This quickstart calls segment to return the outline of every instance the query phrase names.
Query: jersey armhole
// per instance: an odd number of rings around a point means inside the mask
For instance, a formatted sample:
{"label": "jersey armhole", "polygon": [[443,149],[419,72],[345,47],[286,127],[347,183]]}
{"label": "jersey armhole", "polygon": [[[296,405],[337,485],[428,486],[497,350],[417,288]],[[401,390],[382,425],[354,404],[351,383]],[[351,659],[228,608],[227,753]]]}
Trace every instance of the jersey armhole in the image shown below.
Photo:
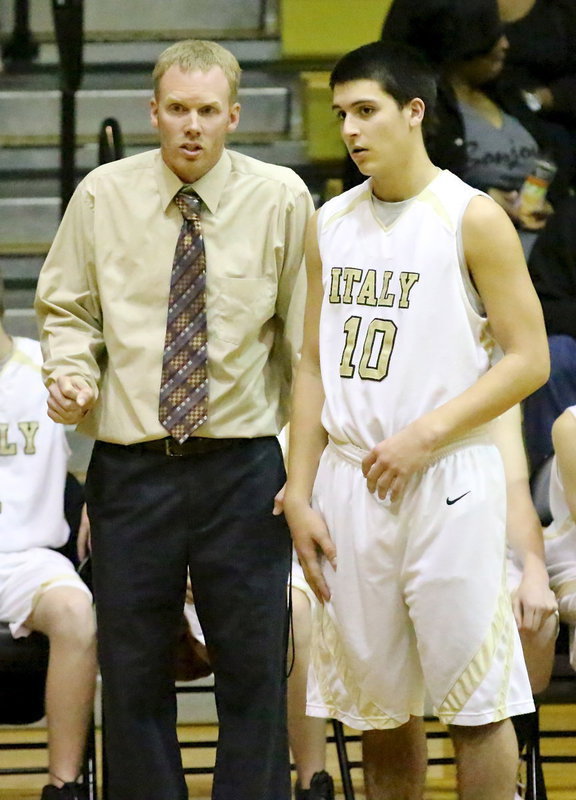
{"label": "jersey armhole", "polygon": [[461,209],[459,217],[457,221],[457,230],[456,237],[458,261],[462,280],[467,299],[474,311],[480,316],[486,318],[486,312],[483,303],[465,259],[462,232],[462,227],[463,217],[468,207],[469,202],[476,196],[483,196],[484,192],[478,192],[470,196],[467,204]]}

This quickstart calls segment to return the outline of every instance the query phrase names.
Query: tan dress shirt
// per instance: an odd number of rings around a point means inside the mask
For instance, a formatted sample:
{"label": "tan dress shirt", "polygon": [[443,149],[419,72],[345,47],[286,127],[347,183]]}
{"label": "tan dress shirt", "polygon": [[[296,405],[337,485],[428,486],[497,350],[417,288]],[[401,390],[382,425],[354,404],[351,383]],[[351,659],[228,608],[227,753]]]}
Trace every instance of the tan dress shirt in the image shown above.
{"label": "tan dress shirt", "polygon": [[[183,184],[164,163],[157,149],[98,167],[81,182],[71,200],[40,274],[36,300],[45,362],[44,373],[47,385],[61,375],[82,375],[98,393],[97,403],[77,429],[97,439],[126,444],[167,436],[158,419],[158,403],[172,260],[183,217],[172,200]],[[201,217],[207,261],[207,306],[209,381],[208,421],[197,430],[197,435],[211,437],[253,437],[277,434],[286,422],[292,369],[301,341],[305,284],[302,266],[305,227],[314,207],[305,183],[290,169],[262,162],[232,151],[225,151],[217,164],[193,186],[203,202]]]}

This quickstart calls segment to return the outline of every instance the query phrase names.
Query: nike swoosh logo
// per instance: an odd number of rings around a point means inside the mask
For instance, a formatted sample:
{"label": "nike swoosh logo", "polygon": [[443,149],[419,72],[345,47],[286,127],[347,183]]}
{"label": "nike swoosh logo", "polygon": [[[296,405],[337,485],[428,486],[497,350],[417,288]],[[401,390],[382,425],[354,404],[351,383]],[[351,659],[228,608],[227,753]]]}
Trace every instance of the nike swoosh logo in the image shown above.
{"label": "nike swoosh logo", "polygon": [[468,490],[468,491],[457,497],[453,499],[451,499],[447,497],[446,499],[446,503],[447,505],[451,505],[457,502],[471,492],[471,490]]}

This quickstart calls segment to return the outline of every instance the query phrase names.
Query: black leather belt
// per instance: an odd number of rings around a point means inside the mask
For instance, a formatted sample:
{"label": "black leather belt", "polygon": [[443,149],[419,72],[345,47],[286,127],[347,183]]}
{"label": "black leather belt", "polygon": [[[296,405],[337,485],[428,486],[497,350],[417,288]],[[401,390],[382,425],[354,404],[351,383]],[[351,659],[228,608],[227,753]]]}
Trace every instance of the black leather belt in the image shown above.
{"label": "black leather belt", "polygon": [[137,443],[130,445],[110,445],[114,447],[121,447],[127,451],[139,453],[152,452],[174,457],[183,457],[203,454],[229,447],[243,440],[239,438],[219,438],[191,437],[181,444],[171,437],[164,438]]}

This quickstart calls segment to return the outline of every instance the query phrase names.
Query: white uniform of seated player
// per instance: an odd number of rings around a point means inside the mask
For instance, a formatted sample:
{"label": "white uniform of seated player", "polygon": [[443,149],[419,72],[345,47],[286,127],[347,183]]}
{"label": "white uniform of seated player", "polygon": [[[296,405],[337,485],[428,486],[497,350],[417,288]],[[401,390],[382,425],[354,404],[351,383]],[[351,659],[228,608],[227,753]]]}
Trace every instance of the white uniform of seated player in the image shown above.
{"label": "white uniform of seated player", "polygon": [[570,658],[572,667],[576,670],[576,645],[574,639],[574,627],[576,623],[576,406],[571,406],[560,415],[553,425],[552,434],[555,453],[552,466],[550,484],[550,505],[553,521],[545,531],[546,562],[550,576],[551,585],[557,596],[560,616],[560,620],[571,626]]}
{"label": "white uniform of seated player", "polygon": [[42,800],[73,800],[84,797],[84,789],[75,785],[81,769],[87,731],[92,712],[96,672],[95,629],[91,594],[68,559],[51,549],[61,547],[68,539],[69,529],[64,516],[64,492],[68,453],[64,429],[48,419],[46,405],[47,392],[40,375],[42,360],[39,343],[29,339],[9,336],[3,328],[3,292],[0,278],[0,620],[9,624],[13,637],[25,637],[32,631],[40,631],[49,638],[50,650],[46,689],[46,703],[50,782],[42,792]]}

